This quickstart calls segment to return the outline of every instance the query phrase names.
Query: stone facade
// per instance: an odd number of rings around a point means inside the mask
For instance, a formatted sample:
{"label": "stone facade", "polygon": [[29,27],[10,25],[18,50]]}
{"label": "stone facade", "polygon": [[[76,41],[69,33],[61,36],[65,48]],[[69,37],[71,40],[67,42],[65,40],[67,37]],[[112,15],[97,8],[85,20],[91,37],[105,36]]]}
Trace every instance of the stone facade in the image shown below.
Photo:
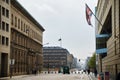
{"label": "stone facade", "polygon": [[114,80],[115,80],[115,79],[117,75],[120,71],[120,1],[118,0],[98,0],[98,2],[96,14],[98,18],[103,25],[102,27],[98,22],[97,26],[97,30],[98,28],[97,33],[100,34],[109,34],[110,36],[108,40],[106,42],[107,51],[107,55],[103,57],[103,55],[101,54],[98,55],[98,65],[99,69],[98,67],[99,72],[109,72],[110,76],[111,79]]}
{"label": "stone facade", "polygon": [[10,74],[12,70],[12,75],[17,75],[31,73],[33,69],[36,69],[40,71],[42,68],[43,61],[42,54],[42,40],[44,28],[24,9],[18,1],[14,0],[0,0],[0,23],[3,25],[0,25],[0,76],[2,77],[11,75]]}
{"label": "stone facade", "polygon": [[[44,60],[43,58],[44,66],[44,68],[49,69],[49,70],[54,68],[55,70],[59,70],[62,66],[70,66],[70,64],[68,65],[68,60],[67,62],[68,58],[67,60],[68,56],[69,54],[70,56],[70,54],[67,49],[61,48],[63,47],[59,47],[55,46],[57,47],[43,47],[43,56]],[[71,64],[72,66],[72,63]]]}

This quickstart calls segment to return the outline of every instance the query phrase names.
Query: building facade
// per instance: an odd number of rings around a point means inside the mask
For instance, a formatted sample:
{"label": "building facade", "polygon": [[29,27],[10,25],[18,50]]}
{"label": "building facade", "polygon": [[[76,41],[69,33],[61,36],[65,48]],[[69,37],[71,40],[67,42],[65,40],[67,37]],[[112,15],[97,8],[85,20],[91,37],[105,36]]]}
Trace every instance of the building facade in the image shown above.
{"label": "building facade", "polygon": [[39,70],[39,72],[42,68],[43,61],[42,52],[42,40],[44,28],[25,10],[17,0],[0,0],[0,36],[0,77],[9,76],[12,72],[12,75],[18,75],[32,73],[32,70],[35,69]]}
{"label": "building facade", "polygon": [[43,56],[44,60],[43,58],[44,66],[43,67],[47,69],[49,72],[49,70],[55,68],[53,69],[59,71],[59,69],[63,66],[67,66],[67,55],[69,54],[68,50],[61,47],[43,47]]}
{"label": "building facade", "polygon": [[[115,80],[117,75],[120,71],[120,1],[118,0],[98,0],[97,8],[96,13],[96,15],[102,24],[102,27],[98,22],[97,25],[97,35],[99,35],[99,38],[97,38],[97,44],[100,43],[98,44],[100,45],[95,45],[100,48],[102,49],[98,50],[97,58],[98,60],[98,71],[100,72],[104,72],[102,73],[108,72],[109,74],[109,76],[111,80]],[[101,37],[103,38],[100,38]]]}
{"label": "building facade", "polygon": [[67,64],[70,69],[76,68],[77,62],[77,58],[74,57],[73,54],[68,54],[67,57]]}

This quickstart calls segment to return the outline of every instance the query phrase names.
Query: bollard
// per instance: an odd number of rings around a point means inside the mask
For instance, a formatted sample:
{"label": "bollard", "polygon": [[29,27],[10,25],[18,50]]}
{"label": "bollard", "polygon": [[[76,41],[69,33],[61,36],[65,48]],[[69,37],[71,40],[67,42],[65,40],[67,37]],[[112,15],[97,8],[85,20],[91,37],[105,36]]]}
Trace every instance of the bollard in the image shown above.
{"label": "bollard", "polygon": [[100,78],[100,75],[98,75],[98,80],[102,80]]}

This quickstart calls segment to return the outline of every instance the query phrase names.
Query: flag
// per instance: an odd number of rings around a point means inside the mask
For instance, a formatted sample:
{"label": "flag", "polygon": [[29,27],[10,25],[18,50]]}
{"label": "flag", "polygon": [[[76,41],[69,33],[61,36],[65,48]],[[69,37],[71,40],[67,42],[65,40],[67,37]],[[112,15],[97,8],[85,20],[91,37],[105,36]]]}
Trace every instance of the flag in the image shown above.
{"label": "flag", "polygon": [[59,41],[63,40],[61,39],[61,38],[57,40]]}
{"label": "flag", "polygon": [[93,14],[91,10],[86,3],[86,19],[89,25],[93,25],[91,23],[91,18],[92,14]]}

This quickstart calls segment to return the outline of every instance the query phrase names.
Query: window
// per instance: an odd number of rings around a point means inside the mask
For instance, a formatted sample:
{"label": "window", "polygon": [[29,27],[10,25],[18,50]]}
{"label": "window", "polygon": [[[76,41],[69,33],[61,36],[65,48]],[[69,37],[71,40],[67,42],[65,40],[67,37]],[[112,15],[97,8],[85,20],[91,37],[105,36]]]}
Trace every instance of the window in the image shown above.
{"label": "window", "polygon": [[5,30],[5,22],[2,22],[2,30]]}
{"label": "window", "polygon": [[5,2],[9,4],[9,0],[5,0],[7,1]]}
{"label": "window", "polygon": [[6,16],[5,15],[5,9],[6,8],[2,7],[2,15]]}
{"label": "window", "polygon": [[13,26],[13,13],[11,16],[11,23]]}
{"label": "window", "polygon": [[18,29],[20,29],[20,19],[18,19]]}
{"label": "window", "polygon": [[6,45],[8,46],[9,39],[7,37],[6,40]]}
{"label": "window", "polygon": [[2,1],[7,3],[8,4],[9,4],[9,0],[2,0]]}
{"label": "window", "polygon": [[26,25],[26,26],[25,30],[26,28],[25,32],[27,33],[27,31],[28,27],[27,29],[28,25]]}
{"label": "window", "polygon": [[1,0],[4,1],[5,3],[5,0]]}
{"label": "window", "polygon": [[17,27],[17,17],[15,15],[15,27]]}
{"label": "window", "polygon": [[6,44],[5,43],[5,38],[6,37],[2,36],[2,45]]}
{"label": "window", "polygon": [[24,25],[24,30],[23,30],[25,33],[25,22]]}
{"label": "window", "polygon": [[9,25],[10,24],[6,23],[6,30],[8,33],[9,29]]}
{"label": "window", "polygon": [[10,10],[6,9],[6,17],[9,18],[9,11]]}
{"label": "window", "polygon": [[23,22],[21,20],[21,31],[24,29],[22,28],[23,26]]}
{"label": "window", "polygon": [[0,36],[0,45],[1,43],[1,34]]}

